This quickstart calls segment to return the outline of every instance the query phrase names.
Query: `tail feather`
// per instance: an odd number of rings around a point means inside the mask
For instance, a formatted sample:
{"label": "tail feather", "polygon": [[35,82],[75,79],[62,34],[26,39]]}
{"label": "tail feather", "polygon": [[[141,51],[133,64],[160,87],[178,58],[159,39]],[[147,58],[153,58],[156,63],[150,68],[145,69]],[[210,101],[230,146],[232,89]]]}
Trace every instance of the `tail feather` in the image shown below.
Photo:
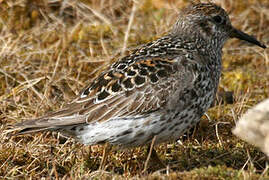
{"label": "tail feather", "polygon": [[44,128],[26,128],[20,129],[16,134],[15,132],[14,136],[26,134],[39,132],[46,131],[55,130],[59,128],[46,127]]}
{"label": "tail feather", "polygon": [[19,130],[18,131],[15,135],[20,135],[30,133],[53,130],[54,131],[60,128],[61,128],[73,125],[85,123],[87,118],[83,115],[76,114],[78,113],[73,114],[72,110],[68,112],[66,111],[68,110],[61,110],[56,112],[49,115],[38,118],[37,119],[27,120],[23,122],[15,124],[13,130],[15,131]]}

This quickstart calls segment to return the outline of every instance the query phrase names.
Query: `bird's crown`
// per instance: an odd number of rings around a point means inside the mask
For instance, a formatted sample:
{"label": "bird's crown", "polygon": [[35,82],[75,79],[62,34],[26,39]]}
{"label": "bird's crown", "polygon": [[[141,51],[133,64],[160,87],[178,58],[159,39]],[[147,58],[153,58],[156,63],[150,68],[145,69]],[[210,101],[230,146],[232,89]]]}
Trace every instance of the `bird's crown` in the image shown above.
{"label": "bird's crown", "polygon": [[212,3],[201,3],[189,6],[182,10],[174,27],[171,34],[182,36],[190,36],[188,37],[207,39],[217,38],[222,45],[229,36],[230,32],[232,28],[228,15],[224,9],[217,5]]}

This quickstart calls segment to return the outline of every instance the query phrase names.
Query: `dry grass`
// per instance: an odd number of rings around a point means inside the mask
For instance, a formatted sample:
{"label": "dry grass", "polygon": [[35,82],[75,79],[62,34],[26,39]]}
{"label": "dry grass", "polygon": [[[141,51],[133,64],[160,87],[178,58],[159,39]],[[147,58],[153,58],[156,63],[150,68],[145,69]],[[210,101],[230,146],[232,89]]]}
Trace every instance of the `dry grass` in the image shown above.
{"label": "dry grass", "polygon": [[[182,145],[178,143],[168,143],[158,146],[157,150],[162,160],[169,165],[166,169],[159,169],[149,168],[148,172],[143,172],[146,156],[144,147],[128,150],[111,152],[105,171],[98,171],[102,153],[102,146],[84,146],[75,142],[70,139],[66,140],[48,132],[9,138],[5,132],[8,128],[7,124],[13,124],[22,120],[39,116],[49,111],[58,109],[67,102],[100,71],[108,64],[131,48],[155,39],[167,32],[175,20],[178,9],[188,4],[187,0],[143,0],[135,2],[122,0],[103,0],[79,1],[65,0],[61,2],[54,0],[22,0],[18,1],[6,0],[0,0],[0,142],[0,178],[11,179],[22,179],[27,178],[40,179],[41,177],[70,179],[85,178],[122,179],[131,177],[145,179],[244,179],[269,178],[269,172],[266,167],[267,160],[264,154],[255,148],[232,135],[231,130],[238,118],[250,107],[269,96],[269,51],[254,47],[237,40],[232,40],[227,43],[224,49],[224,55],[223,72],[220,89],[234,92],[235,100],[234,104],[218,104],[209,110],[210,122],[203,118],[202,122],[190,136],[181,139]],[[227,0],[223,1],[215,0],[229,11],[233,24],[237,27],[251,34],[255,34],[260,39],[267,44],[269,40],[269,0]]]}

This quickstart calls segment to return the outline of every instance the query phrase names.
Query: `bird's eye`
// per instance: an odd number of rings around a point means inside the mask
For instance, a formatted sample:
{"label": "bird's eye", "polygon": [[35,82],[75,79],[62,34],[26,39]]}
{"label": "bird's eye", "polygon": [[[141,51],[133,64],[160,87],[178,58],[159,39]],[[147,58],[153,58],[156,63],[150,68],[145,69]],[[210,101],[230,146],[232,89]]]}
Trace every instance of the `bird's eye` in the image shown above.
{"label": "bird's eye", "polygon": [[220,24],[224,24],[225,22],[225,21],[221,16],[217,15],[218,16],[214,16],[213,19],[216,23]]}

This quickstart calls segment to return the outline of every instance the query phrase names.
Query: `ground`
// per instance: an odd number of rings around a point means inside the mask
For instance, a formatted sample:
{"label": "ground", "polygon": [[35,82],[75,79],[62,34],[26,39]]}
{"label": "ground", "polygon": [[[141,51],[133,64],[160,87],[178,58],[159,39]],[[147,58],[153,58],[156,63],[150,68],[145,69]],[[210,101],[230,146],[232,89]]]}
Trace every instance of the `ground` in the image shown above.
{"label": "ground", "polygon": [[[267,168],[268,159],[258,149],[234,136],[231,132],[237,120],[246,110],[269,96],[269,51],[238,40],[231,40],[227,42],[223,50],[223,71],[219,88],[219,92],[232,92],[234,97],[232,104],[227,102],[218,102],[207,113],[210,119],[203,117],[200,124],[192,131],[177,142],[165,143],[155,147],[162,161],[168,166],[164,169],[150,167],[144,172],[144,166],[147,155],[145,147],[111,151],[104,171],[98,171],[102,155],[103,146],[84,146],[70,139],[64,139],[57,134],[48,132],[19,136],[9,136],[10,125],[26,119],[38,117],[50,111],[59,109],[69,101],[104,68],[119,57],[135,47],[164,35],[175,21],[179,9],[189,4],[188,0],[144,0],[136,1],[114,0],[71,1],[45,0],[23,0],[19,1],[7,0],[0,0],[0,175],[0,179],[37,179],[43,178],[68,179],[91,178],[100,179],[123,179],[127,178],[144,179],[254,179],[262,178],[269,179],[269,172]],[[250,34],[254,35],[268,45],[269,39],[269,0],[214,0],[228,11],[232,22],[234,26]]]}

